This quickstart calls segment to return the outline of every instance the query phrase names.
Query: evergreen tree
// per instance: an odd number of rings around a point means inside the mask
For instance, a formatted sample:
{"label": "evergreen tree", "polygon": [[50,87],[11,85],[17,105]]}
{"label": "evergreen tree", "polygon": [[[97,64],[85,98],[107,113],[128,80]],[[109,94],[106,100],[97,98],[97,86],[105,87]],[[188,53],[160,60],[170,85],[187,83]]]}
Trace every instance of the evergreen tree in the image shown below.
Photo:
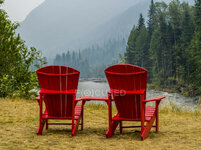
{"label": "evergreen tree", "polygon": [[179,38],[181,31],[181,14],[180,5],[180,1],[178,0],[173,0],[169,5],[169,15],[170,21],[169,21],[173,31],[173,37],[174,45],[176,45],[176,43]]}
{"label": "evergreen tree", "polygon": [[193,22],[192,18],[193,18],[190,12],[190,8],[188,4],[187,3],[183,3],[183,11],[182,9],[183,15],[182,19],[181,23],[182,21],[181,34],[180,40],[184,45],[185,43],[184,47],[187,47],[189,44],[192,38],[194,30]]}
{"label": "evergreen tree", "polygon": [[151,4],[149,8],[148,15],[148,42],[150,45],[151,38],[154,28],[154,19],[155,9],[154,2],[155,1],[151,0]]}
{"label": "evergreen tree", "polygon": [[144,23],[144,19],[141,13],[138,21],[138,25],[137,28],[134,26],[131,32],[128,40],[127,47],[125,55],[125,59],[127,63],[128,63],[140,66],[145,67],[145,68],[149,66],[148,62],[149,58],[148,45],[148,32],[146,28]]}
{"label": "evergreen tree", "polygon": [[190,62],[190,74],[189,83],[194,85],[193,89],[197,89],[195,93],[192,94],[194,94],[201,93],[201,0],[195,0],[195,14],[194,19],[195,25],[195,29],[192,41],[191,42],[189,48]]}
{"label": "evergreen tree", "polygon": [[66,56],[64,52],[63,54],[62,52],[61,61],[63,65],[67,65],[66,62]]}
{"label": "evergreen tree", "polygon": [[[178,90],[182,92],[186,90],[191,95],[201,94],[201,5],[201,0],[195,0],[195,7],[190,7],[186,2],[180,3],[179,0],[174,0],[168,4],[163,2],[159,2],[153,3],[152,0],[148,14],[148,27],[146,28],[144,24],[144,20],[142,15],[140,15],[137,28],[133,28],[130,34],[128,41],[127,48],[125,54],[125,59],[126,63],[136,64],[146,68],[151,71],[151,76],[148,77],[148,81],[151,81],[154,85],[167,88],[173,88]],[[194,10],[194,13],[191,11]]]}
{"label": "evergreen tree", "polygon": [[135,43],[138,35],[138,31],[136,27],[134,26],[131,32],[130,33],[127,44],[126,52],[125,53],[125,57],[126,63],[133,64],[135,63],[134,60]]}
{"label": "evergreen tree", "polygon": [[189,78],[190,72],[189,68],[190,66],[189,57],[187,49],[191,41],[193,34],[193,29],[194,31],[192,16],[190,12],[190,8],[188,4],[187,3],[183,3],[182,6],[182,18],[181,23],[182,21],[181,31],[181,35],[178,43],[175,48],[177,52],[178,64],[177,66],[178,82],[183,82],[178,84],[183,84]]}
{"label": "evergreen tree", "polygon": [[138,30],[142,29],[140,28],[144,26],[145,26],[145,21],[142,14],[140,12],[140,16],[138,22]]}
{"label": "evergreen tree", "polygon": [[66,61],[68,66],[71,66],[71,56],[69,51],[67,51],[66,57]]}
{"label": "evergreen tree", "polygon": [[72,64],[70,65],[75,66],[76,66],[76,55],[75,51],[73,51],[71,61],[72,59]]}
{"label": "evergreen tree", "polygon": [[148,64],[147,63],[149,54],[148,53],[148,45],[147,40],[148,34],[147,30],[145,26],[142,26],[137,37],[135,44],[134,59],[133,57],[134,61],[134,64],[147,68]]}
{"label": "evergreen tree", "polygon": [[61,60],[61,56],[58,54],[57,54],[55,59],[54,60],[54,64],[57,65],[61,65],[62,64]]}

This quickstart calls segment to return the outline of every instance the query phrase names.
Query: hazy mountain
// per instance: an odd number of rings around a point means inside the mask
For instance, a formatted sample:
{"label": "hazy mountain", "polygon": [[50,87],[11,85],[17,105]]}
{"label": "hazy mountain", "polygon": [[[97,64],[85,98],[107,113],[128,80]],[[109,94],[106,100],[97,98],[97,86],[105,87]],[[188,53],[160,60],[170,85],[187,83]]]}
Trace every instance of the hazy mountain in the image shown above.
{"label": "hazy mountain", "polygon": [[[82,48],[82,45],[85,46],[85,44],[80,44],[80,40],[87,39],[86,35],[90,32],[94,30],[99,26],[105,22],[106,22],[115,16],[119,15],[131,6],[135,4],[141,0],[100,0],[56,0],[58,1],[52,0],[46,0],[45,2],[31,12],[23,22],[21,23],[21,27],[19,31],[22,37],[27,41],[28,45],[32,45],[40,49],[44,52],[48,52],[57,50],[72,49]],[[86,42],[81,41],[82,43]]]}
{"label": "hazy mountain", "polygon": [[[33,46],[43,51],[44,56],[50,57],[54,58],[56,53],[63,52],[69,50],[74,50],[83,49],[90,46],[94,44],[99,44],[104,42],[110,39],[116,39],[123,38],[127,39],[129,33],[133,25],[136,24],[141,12],[146,18],[147,14],[148,8],[150,4],[150,0],[56,0],[47,0],[31,12],[27,17],[21,24],[19,31],[22,37],[27,43],[29,46]],[[165,0],[165,2],[169,2],[171,0]]]}
{"label": "hazy mountain", "polygon": [[146,0],[142,0],[142,1],[132,6],[126,10],[126,11],[119,15],[113,18],[107,22],[97,28],[92,32],[91,31],[88,35],[89,38],[92,37],[90,40],[92,40],[88,43],[96,43],[103,42],[107,41],[111,39],[116,39],[123,38],[127,39],[128,36],[133,26],[137,24],[139,17],[140,13],[142,13],[145,18],[147,15],[147,11],[149,7],[150,4],[146,2],[148,1]]}

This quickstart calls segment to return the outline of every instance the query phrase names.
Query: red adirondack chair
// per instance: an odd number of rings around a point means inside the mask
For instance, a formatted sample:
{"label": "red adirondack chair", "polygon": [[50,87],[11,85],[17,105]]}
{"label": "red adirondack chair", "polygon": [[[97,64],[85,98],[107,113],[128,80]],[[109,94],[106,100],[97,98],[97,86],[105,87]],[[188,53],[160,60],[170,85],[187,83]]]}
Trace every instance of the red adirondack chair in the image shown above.
{"label": "red adirondack chair", "polygon": [[[40,97],[35,98],[38,100],[39,105],[40,109],[39,118],[39,127],[37,131],[37,135],[42,135],[43,128],[46,123],[46,129],[48,129],[48,125],[72,125],[72,136],[76,135],[80,121],[81,119],[81,130],[83,130],[83,104],[81,105],[76,105],[78,101],[77,99],[76,101],[76,92],[78,84],[79,76],[80,72],[70,67],[53,65],[55,66],[48,66],[41,68],[40,69],[36,71],[38,78],[41,90],[40,91]],[[48,123],[49,118],[50,119],[72,120],[72,123]],[[43,100],[45,104],[45,108],[43,112],[43,109]]]}
{"label": "red adirondack chair", "polygon": [[[146,95],[147,75],[147,71],[143,68],[137,66],[126,64],[117,64],[119,65],[114,65],[107,68],[105,72],[108,82],[110,86],[110,90],[108,93],[108,101],[109,123],[109,128],[106,133],[106,137],[112,137],[119,123],[120,125],[120,133],[122,133],[122,129],[124,128],[141,127],[141,140],[144,140],[148,135],[152,127],[155,119],[157,124],[153,127],[156,127],[156,133],[159,129],[158,114],[158,107],[160,102],[164,97],[156,97],[150,100],[146,100]],[[142,126],[123,126],[121,121],[140,121]],[[113,118],[112,116],[111,101],[114,101],[118,112]],[[146,103],[151,101],[155,101],[155,106],[151,107],[146,107]],[[145,126],[144,127],[144,122],[147,122]]]}

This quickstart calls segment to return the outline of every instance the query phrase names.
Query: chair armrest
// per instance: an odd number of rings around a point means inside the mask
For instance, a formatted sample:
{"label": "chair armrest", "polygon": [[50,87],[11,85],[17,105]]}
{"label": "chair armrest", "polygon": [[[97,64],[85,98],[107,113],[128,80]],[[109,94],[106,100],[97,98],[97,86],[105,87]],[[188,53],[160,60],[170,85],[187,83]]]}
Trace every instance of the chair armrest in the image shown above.
{"label": "chair armrest", "polygon": [[40,96],[36,97],[35,96],[35,100],[40,101]]}
{"label": "chair armrest", "polygon": [[101,101],[108,101],[108,98],[104,97],[95,97],[87,96],[83,96],[78,99],[75,100],[78,101],[88,101],[92,100]]}
{"label": "chair armrest", "polygon": [[142,102],[145,103],[153,101],[160,101],[166,97],[164,96],[158,96],[160,97],[155,97],[151,99],[145,100]]}
{"label": "chair armrest", "polygon": [[130,90],[122,90],[110,89],[108,92],[108,94],[113,94],[122,95],[120,94],[125,95],[125,94],[132,95],[134,94],[138,95],[142,95],[146,92],[143,88],[143,90],[132,90],[134,91]]}
{"label": "chair armrest", "polygon": [[82,101],[82,99],[80,98],[73,100],[77,102]]}
{"label": "chair armrest", "polygon": [[36,99],[40,107],[40,96],[36,97],[35,96],[35,101]]}

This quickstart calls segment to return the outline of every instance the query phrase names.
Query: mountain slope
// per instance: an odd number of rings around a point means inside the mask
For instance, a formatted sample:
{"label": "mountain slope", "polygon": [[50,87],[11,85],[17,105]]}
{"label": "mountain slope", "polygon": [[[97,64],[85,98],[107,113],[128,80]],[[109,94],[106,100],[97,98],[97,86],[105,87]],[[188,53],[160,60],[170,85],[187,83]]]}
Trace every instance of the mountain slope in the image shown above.
{"label": "mountain slope", "polygon": [[145,18],[147,15],[147,11],[149,7],[149,3],[147,3],[147,0],[144,0],[132,6],[126,10],[126,11],[119,15],[113,18],[107,22],[100,26],[92,32],[88,34],[88,37],[94,37],[91,39],[91,43],[102,42],[109,41],[107,40],[114,39],[119,39],[125,38],[126,40],[134,24],[135,25],[136,25],[138,21],[140,13],[142,13]]}
{"label": "mountain slope", "polygon": [[[68,50],[72,51],[73,50],[84,49],[94,44],[99,44],[106,42],[111,39],[120,39],[124,38],[127,39],[130,31],[134,24],[136,24],[140,13],[142,13],[146,19],[148,8],[149,8],[150,0],[93,0],[51,0],[47,0],[31,12],[27,17],[21,24],[19,31],[22,37],[27,43],[29,46],[33,46],[43,51],[43,55],[49,58],[54,58],[55,54],[58,53],[64,52]],[[171,0],[165,0],[165,2],[169,2]]]}
{"label": "mountain slope", "polygon": [[[100,0],[102,1],[96,0],[73,0],[75,1],[69,0],[47,0],[41,5],[32,11],[21,25],[19,32],[23,38],[27,41],[28,45],[32,45],[40,49],[45,53],[52,51],[64,49],[74,49],[81,48],[79,40],[85,39],[87,34],[105,22],[109,20],[115,16],[120,14],[132,5],[137,3],[137,1],[127,0]],[[87,45],[81,44],[85,47]]]}

